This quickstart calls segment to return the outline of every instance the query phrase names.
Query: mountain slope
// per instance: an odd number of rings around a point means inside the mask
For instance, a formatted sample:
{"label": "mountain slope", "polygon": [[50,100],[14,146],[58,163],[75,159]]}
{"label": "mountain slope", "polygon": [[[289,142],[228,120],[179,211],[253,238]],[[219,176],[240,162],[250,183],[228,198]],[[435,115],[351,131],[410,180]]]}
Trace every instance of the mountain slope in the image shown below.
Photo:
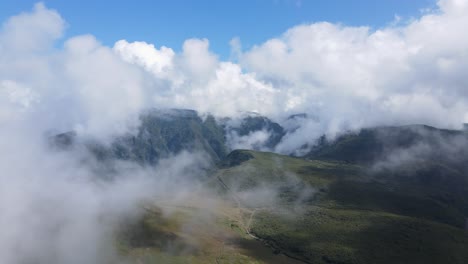
{"label": "mountain slope", "polygon": [[[462,228],[466,216],[454,206],[447,204],[441,204],[423,191],[408,193],[406,189],[399,187],[425,189],[416,182],[390,185],[382,184],[382,179],[366,173],[366,167],[337,162],[297,159],[270,153],[262,153],[247,151],[240,151],[254,156],[238,165],[221,170],[217,175],[231,191],[236,195],[243,206],[256,209],[250,232],[266,241],[276,249],[296,258],[312,263],[442,263],[449,259],[451,263],[465,263],[468,259],[468,253],[464,250],[468,245],[468,235]],[[264,185],[278,190],[275,198],[259,205],[256,196],[242,195],[247,190],[259,191],[256,187]],[[308,188],[315,190],[304,196]],[[227,157],[236,156],[231,154]]]}
{"label": "mountain slope", "polygon": [[[229,126],[209,116],[203,119],[191,110],[155,111],[143,114],[138,134],[121,136],[108,146],[96,143],[85,143],[100,160],[132,160],[144,165],[154,165],[160,159],[184,151],[205,153],[215,161],[205,177],[200,177],[190,196],[178,201],[157,199],[144,205],[146,212],[141,218],[123,225],[118,241],[122,253],[130,262],[143,263],[165,262],[174,263],[299,263],[415,263],[468,263],[468,234],[465,228],[468,216],[468,134],[462,131],[446,130],[420,125],[370,128],[344,134],[331,141],[325,137],[303,158],[249,150],[234,150],[228,154],[226,134],[232,132],[245,136],[260,131],[267,131],[274,146],[285,134],[279,125],[259,117],[242,120],[239,126]],[[65,133],[54,137],[54,144],[63,149],[73,147],[79,134]]]}
{"label": "mountain slope", "polygon": [[[444,204],[428,194],[430,187],[411,181],[405,183],[389,174],[389,180],[398,182],[391,185],[382,182],[386,176],[368,173],[368,167],[336,161],[308,160],[270,153],[245,150],[236,150],[229,154],[223,162],[223,166],[210,176],[203,184],[207,190],[214,192],[214,196],[193,197],[178,204],[173,201],[155,201],[153,210],[170,207],[179,212],[166,217],[150,212],[141,220],[151,222],[130,231],[131,239],[142,240],[144,245],[128,243],[128,235],[122,239],[126,254],[145,263],[157,260],[174,263],[188,261],[197,262],[236,263],[294,263],[298,261],[306,263],[445,263],[465,263],[468,259],[468,234],[461,225],[466,216],[454,205]],[[183,248],[168,255],[165,249],[167,243],[175,243]],[[209,197],[217,201],[201,202]],[[248,252],[244,245],[254,250]],[[408,188],[414,188],[414,192],[408,192]]]}
{"label": "mountain slope", "polygon": [[85,139],[73,131],[59,134],[51,138],[51,144],[56,148],[66,150],[77,144],[84,144],[100,161],[124,160],[135,161],[144,165],[155,165],[160,159],[169,157],[184,151],[205,153],[216,164],[225,158],[231,146],[225,137],[236,135],[234,137],[247,138],[256,133],[268,133],[267,139],[252,147],[260,149],[272,149],[278,144],[285,133],[282,127],[278,124],[265,117],[251,114],[235,120],[229,119],[216,119],[210,115],[202,117],[195,111],[183,109],[151,109],[142,113],[139,118],[140,123],[135,133],[116,136],[108,145],[93,139]]}
{"label": "mountain slope", "polygon": [[[324,135],[319,141],[317,145],[307,154],[303,157],[311,159],[324,159],[339,160],[354,163],[370,164],[383,159],[399,150],[408,150],[415,147],[421,147],[420,152],[424,151],[423,146],[427,146],[427,154],[434,155],[430,158],[446,158],[442,155],[436,156],[438,152],[449,151],[443,146],[456,147],[458,141],[464,143],[468,140],[468,134],[463,131],[440,129],[423,125],[412,125],[408,126],[365,128],[358,131],[345,133],[339,136],[336,139],[328,140]],[[454,151],[466,151],[466,149],[460,149],[454,148]],[[415,151],[419,149],[411,149]]]}

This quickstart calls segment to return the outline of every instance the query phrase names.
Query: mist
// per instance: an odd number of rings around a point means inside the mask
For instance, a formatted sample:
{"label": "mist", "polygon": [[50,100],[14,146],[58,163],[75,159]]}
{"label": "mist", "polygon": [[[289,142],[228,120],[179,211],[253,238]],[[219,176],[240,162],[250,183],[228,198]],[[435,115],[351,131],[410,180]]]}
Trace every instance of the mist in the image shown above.
{"label": "mist", "polygon": [[459,131],[437,130],[431,127],[419,126],[406,127],[406,135],[403,133],[391,133],[384,131],[378,132],[378,140],[383,143],[384,148],[380,156],[373,161],[372,169],[377,171],[386,170],[391,170],[395,171],[402,170],[414,169],[426,164],[431,164],[431,166],[446,166],[457,170],[461,173],[465,173],[468,168],[467,166],[468,134],[463,131]]}
{"label": "mist", "polygon": [[5,154],[0,162],[2,168],[0,193],[1,231],[0,246],[0,262],[5,263],[118,263],[123,260],[114,247],[116,234],[123,223],[137,219],[144,213],[142,205],[151,201],[169,200],[176,201],[184,201],[188,195],[196,193],[197,178],[202,174],[208,159],[202,154],[183,152],[176,156],[161,160],[157,167],[145,168],[133,162],[118,161],[113,164],[111,169],[94,160],[89,152],[84,148],[77,147],[73,150],[62,151],[51,149],[46,138],[33,132],[17,132],[26,130],[15,127],[15,133],[6,129],[2,129],[0,143]]}

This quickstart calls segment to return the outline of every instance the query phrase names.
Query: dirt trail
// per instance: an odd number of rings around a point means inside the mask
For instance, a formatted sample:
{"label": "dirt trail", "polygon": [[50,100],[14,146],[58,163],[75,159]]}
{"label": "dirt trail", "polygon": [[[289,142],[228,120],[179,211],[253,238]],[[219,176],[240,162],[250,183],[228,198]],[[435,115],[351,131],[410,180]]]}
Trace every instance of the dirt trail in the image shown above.
{"label": "dirt trail", "polygon": [[[250,208],[243,206],[240,200],[237,196],[225,183],[219,176],[217,178],[221,185],[229,194],[235,202],[237,205],[238,212],[237,221],[239,225],[244,231],[247,235],[255,239],[260,240],[259,238],[251,233],[251,228],[255,213],[260,210],[269,210],[266,208]],[[249,218],[245,222],[244,218],[244,214],[250,214]]]}
{"label": "dirt trail", "polygon": [[[204,211],[202,215],[208,213],[221,217],[227,220],[231,223],[232,235],[219,235],[215,226],[207,226],[206,229],[212,238],[218,242],[211,244],[213,251],[213,263],[226,263],[226,257],[237,250],[248,256],[260,259],[267,263],[304,263],[284,254],[272,254],[272,246],[262,239],[254,235],[251,231],[254,224],[255,217],[258,212],[264,210],[271,210],[268,208],[251,208],[244,206],[240,198],[223,182],[221,178],[218,178],[219,183],[227,192],[229,199],[225,200],[221,199],[215,201],[211,198],[201,195],[195,195],[187,199],[183,199],[183,203],[180,201],[169,200],[162,197],[158,197],[154,199],[152,205],[146,205],[142,207],[149,213],[161,214],[162,211],[173,212],[181,211],[186,211],[189,215],[193,212],[197,212]],[[249,236],[252,240],[244,240],[236,237],[232,224],[236,225],[244,235],[244,239]],[[140,258],[136,263],[143,263]]]}

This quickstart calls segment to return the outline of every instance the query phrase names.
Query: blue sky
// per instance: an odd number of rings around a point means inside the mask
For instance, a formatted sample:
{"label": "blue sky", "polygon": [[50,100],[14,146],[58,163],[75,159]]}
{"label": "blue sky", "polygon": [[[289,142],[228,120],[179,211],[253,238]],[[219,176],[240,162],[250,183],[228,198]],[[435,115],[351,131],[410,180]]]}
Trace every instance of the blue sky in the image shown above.
{"label": "blue sky", "polygon": [[[130,41],[144,41],[153,43],[158,47],[164,45],[179,51],[184,40],[190,38],[206,38],[210,40],[210,49],[224,58],[230,55],[229,41],[234,37],[239,37],[244,48],[248,48],[255,44],[259,44],[266,40],[279,35],[289,28],[295,25],[320,21],[337,22],[347,25],[359,26],[364,25],[376,28],[384,26],[393,20],[396,15],[406,18],[420,15],[420,9],[435,6],[435,0],[352,0],[243,0],[231,1],[183,0],[161,1],[142,0],[136,1],[103,1],[87,0],[75,1],[49,0],[44,2],[48,8],[56,9],[69,24],[65,36],[73,36],[83,34],[93,34],[105,45],[111,45],[119,39],[126,39]],[[30,10],[36,1],[32,0],[1,0],[0,5],[0,19],[3,23],[9,16]]]}

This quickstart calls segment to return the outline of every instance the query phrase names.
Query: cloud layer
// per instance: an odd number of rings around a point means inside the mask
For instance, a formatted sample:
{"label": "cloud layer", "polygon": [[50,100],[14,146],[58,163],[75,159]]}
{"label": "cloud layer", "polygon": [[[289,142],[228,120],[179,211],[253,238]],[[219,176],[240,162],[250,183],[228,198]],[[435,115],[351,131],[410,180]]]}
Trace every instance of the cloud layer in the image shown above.
{"label": "cloud layer", "polygon": [[468,38],[461,34],[468,23],[468,8],[465,0],[440,0],[436,10],[426,10],[420,17],[407,21],[397,21],[384,28],[351,27],[323,22],[295,26],[280,36],[243,51],[237,38],[232,43],[237,62],[223,61],[210,51],[208,39],[187,39],[180,54],[168,47],[157,48],[153,44],[120,40],[112,47],[105,47],[91,35],[78,36],[65,40],[63,46],[58,44],[67,24],[57,11],[49,9],[40,3],[35,5],[32,11],[12,17],[4,23],[0,33],[0,122],[29,118],[40,119],[44,129],[71,129],[101,137],[126,130],[130,120],[142,109],[150,107],[166,107],[189,108],[219,116],[237,116],[240,112],[254,111],[280,121],[291,113],[307,112],[320,120],[313,126],[317,135],[324,132],[335,133],[345,129],[384,124],[424,123],[444,127],[456,128],[468,120],[468,91],[466,87],[468,64]]}

